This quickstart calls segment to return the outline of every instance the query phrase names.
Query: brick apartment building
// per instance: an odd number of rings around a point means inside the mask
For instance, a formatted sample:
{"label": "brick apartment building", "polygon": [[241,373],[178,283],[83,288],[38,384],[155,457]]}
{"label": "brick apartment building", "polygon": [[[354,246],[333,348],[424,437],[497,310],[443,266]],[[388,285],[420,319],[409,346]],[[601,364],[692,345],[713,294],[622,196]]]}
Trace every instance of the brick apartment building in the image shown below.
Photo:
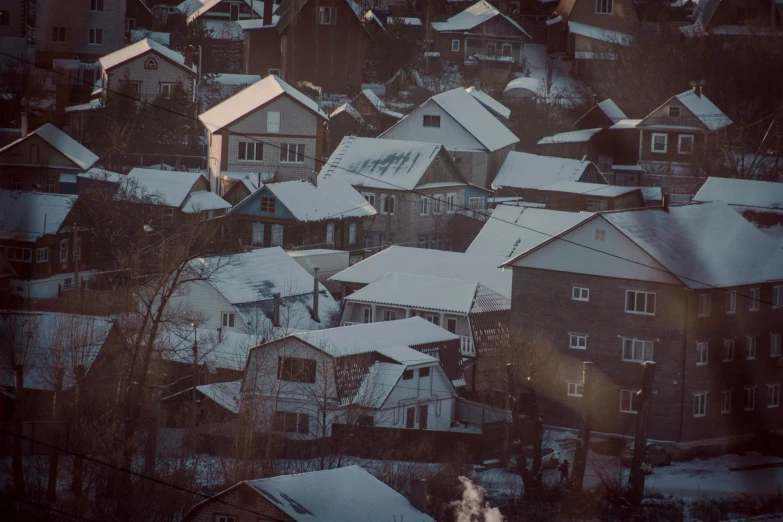
{"label": "brick apartment building", "polygon": [[676,443],[680,449],[707,444],[724,444],[783,426],[780,410],[780,389],[783,378],[781,339],[783,332],[783,254],[773,242],[722,202],[599,213],[503,264],[513,269],[512,322],[550,335],[557,350],[557,375],[540,390],[548,397],[543,415],[547,424],[576,426],[582,410],[581,362],[594,362],[593,430],[628,436],[635,429],[642,360],[656,362],[649,430],[651,439]]}

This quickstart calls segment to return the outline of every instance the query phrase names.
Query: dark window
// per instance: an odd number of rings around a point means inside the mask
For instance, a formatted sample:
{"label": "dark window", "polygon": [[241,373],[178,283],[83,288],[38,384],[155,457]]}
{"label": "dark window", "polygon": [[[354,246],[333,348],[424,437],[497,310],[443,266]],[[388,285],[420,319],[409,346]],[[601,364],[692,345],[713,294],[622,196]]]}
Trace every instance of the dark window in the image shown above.
{"label": "dark window", "polygon": [[263,143],[255,142],[243,142],[245,141],[239,143],[238,152],[238,159],[245,161],[262,161],[263,155]]}
{"label": "dark window", "polygon": [[56,26],[52,28],[52,42],[65,42],[65,27],[58,27]]}
{"label": "dark window", "polygon": [[406,428],[410,429],[414,429],[415,427],[415,407],[411,407],[406,410]]}
{"label": "dark window", "polygon": [[17,175],[18,176],[12,176],[11,181],[11,190],[22,190],[23,183],[22,182],[22,177]]}
{"label": "dark window", "polygon": [[297,433],[307,435],[305,434],[309,434],[309,416],[306,414],[299,414],[298,417],[297,429]]}
{"label": "dark window", "polygon": [[421,377],[429,377],[430,375],[430,368],[428,367],[426,368],[421,368],[419,371],[420,378]]}
{"label": "dark window", "polygon": [[408,380],[413,379],[413,370],[405,370],[402,375],[402,380]]}
{"label": "dark window", "polygon": [[131,31],[136,29],[136,20],[133,18],[126,18],[125,22],[126,30],[127,31]]}
{"label": "dark window", "polygon": [[89,44],[98,45],[102,44],[102,29],[89,29]]}
{"label": "dark window", "polygon": [[278,359],[278,380],[296,382],[315,383],[316,365],[316,360],[296,358],[285,358],[281,356]]}
{"label": "dark window", "polygon": [[260,208],[260,212],[265,212],[274,213],[276,204],[276,198],[268,197],[261,197]]}
{"label": "dark window", "polygon": [[91,11],[103,11],[104,9],[104,0],[91,0]]}
{"label": "dark window", "polygon": [[230,19],[231,21],[235,21],[239,19],[240,10],[240,6],[237,4],[233,4],[231,5],[230,6]]}
{"label": "dark window", "polygon": [[278,432],[308,434],[309,432],[309,415],[302,413],[276,411],[274,415],[272,430]]}
{"label": "dark window", "polygon": [[423,430],[427,429],[428,425],[427,423],[428,419],[428,405],[424,404],[419,407],[419,429]]}
{"label": "dark window", "polygon": [[158,67],[157,61],[153,58],[151,57],[146,60],[144,64],[144,68],[148,70],[156,70]]}
{"label": "dark window", "polygon": [[10,12],[8,11],[0,11],[0,25],[5,26],[10,25]]}
{"label": "dark window", "polygon": [[450,318],[446,320],[446,322],[447,330],[452,333],[456,333],[457,324],[457,320],[452,318]]}
{"label": "dark window", "polygon": [[423,115],[423,127],[440,127],[440,115]]}
{"label": "dark window", "polygon": [[360,426],[368,426],[372,427],[374,424],[374,419],[372,415],[363,415],[358,418],[358,420],[357,424]]}
{"label": "dark window", "polygon": [[280,147],[280,162],[291,162],[302,163],[304,162],[305,148],[305,144],[282,144]]}

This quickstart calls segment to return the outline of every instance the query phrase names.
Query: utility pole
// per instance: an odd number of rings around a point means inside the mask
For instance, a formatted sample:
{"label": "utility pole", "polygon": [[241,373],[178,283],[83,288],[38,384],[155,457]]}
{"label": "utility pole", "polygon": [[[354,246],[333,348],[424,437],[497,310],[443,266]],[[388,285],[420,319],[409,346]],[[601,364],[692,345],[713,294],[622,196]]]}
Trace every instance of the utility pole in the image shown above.
{"label": "utility pole", "polygon": [[198,346],[196,325],[193,323],[194,335],[194,341],[192,349],[193,357],[192,404],[192,409],[191,413],[192,415],[191,422],[193,437],[192,443],[193,447],[192,449],[195,453],[197,444],[197,429],[198,421],[197,398],[198,374],[199,370],[198,365]]}
{"label": "utility pole", "polygon": [[655,366],[654,361],[644,361],[642,365],[642,388],[640,392],[635,437],[635,444],[629,478],[629,483],[631,490],[631,504],[639,505],[644,496],[645,473],[642,467],[646,460],[650,404]]}
{"label": "utility pole", "polygon": [[25,498],[25,487],[22,454],[22,413],[24,410],[24,364],[14,363],[15,384],[14,432],[17,436],[14,437],[12,448],[12,463],[14,487],[14,493],[17,498]]}
{"label": "utility pole", "polygon": [[582,385],[583,389],[582,394],[582,418],[577,447],[575,452],[572,475],[573,488],[575,492],[581,492],[583,484],[583,479],[586,468],[591,426],[592,402],[592,394],[593,362],[583,362],[582,367]]}
{"label": "utility pole", "polygon": [[55,370],[55,391],[52,403],[52,409],[53,431],[55,435],[53,447],[51,451],[49,473],[47,488],[47,501],[53,504],[56,500],[56,491],[59,460],[60,432],[60,412],[62,409],[60,402],[62,399],[62,390],[64,374],[64,368],[58,366]]}
{"label": "utility pole", "polygon": [[82,512],[82,508],[81,499],[83,487],[83,460],[81,456],[82,444],[82,415],[84,396],[84,385],[86,370],[84,365],[79,364],[74,367],[75,378],[76,382],[74,403],[75,420],[73,424],[75,428],[74,461],[71,488],[77,514]]}
{"label": "utility pole", "polygon": [[506,367],[507,386],[505,402],[505,414],[506,416],[504,426],[504,438],[502,460],[504,468],[508,465],[510,442],[510,427],[509,416],[511,412],[511,401],[513,390],[513,364],[507,362]]}

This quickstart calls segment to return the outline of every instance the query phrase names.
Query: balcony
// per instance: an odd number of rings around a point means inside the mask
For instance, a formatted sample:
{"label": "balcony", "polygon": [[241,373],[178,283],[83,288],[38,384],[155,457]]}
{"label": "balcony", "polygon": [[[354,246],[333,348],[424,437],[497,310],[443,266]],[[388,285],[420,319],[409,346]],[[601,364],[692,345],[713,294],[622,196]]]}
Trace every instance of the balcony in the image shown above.
{"label": "balcony", "polygon": [[476,356],[475,348],[472,337],[468,336],[460,336],[460,342],[461,354],[464,356]]}

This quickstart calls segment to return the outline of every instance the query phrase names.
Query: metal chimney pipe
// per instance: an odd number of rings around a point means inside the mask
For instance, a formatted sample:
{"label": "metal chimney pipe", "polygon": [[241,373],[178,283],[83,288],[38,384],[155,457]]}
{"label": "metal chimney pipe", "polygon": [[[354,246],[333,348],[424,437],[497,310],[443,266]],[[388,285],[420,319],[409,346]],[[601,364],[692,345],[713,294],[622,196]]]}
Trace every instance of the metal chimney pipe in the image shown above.
{"label": "metal chimney pipe", "polygon": [[274,303],[273,320],[273,324],[276,328],[280,326],[280,313],[281,295],[279,292],[274,294]]}
{"label": "metal chimney pipe", "polygon": [[320,322],[319,315],[319,285],[318,274],[319,268],[315,267],[314,269],[314,282],[313,299],[312,316],[314,321]]}
{"label": "metal chimney pipe", "polygon": [[20,117],[20,122],[21,138],[25,137],[29,134],[29,130],[28,113],[26,112],[21,112]]}

